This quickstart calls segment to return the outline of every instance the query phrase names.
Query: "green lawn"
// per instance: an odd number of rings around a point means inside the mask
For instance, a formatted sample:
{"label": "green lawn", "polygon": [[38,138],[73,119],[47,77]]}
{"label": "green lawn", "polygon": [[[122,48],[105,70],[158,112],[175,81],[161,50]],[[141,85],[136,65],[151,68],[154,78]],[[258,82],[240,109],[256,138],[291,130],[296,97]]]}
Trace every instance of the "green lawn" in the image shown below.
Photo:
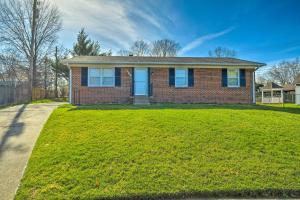
{"label": "green lawn", "polygon": [[67,99],[65,98],[52,98],[48,99],[50,98],[46,98],[44,99],[40,99],[31,101],[31,104],[48,103],[55,102],[67,102]]}
{"label": "green lawn", "polygon": [[77,107],[66,105],[55,110],[45,126],[37,142],[15,199],[88,199],[133,197],[137,199],[141,198],[190,197],[224,196],[231,197],[300,197],[300,106],[287,105],[283,108],[274,106],[212,105],[175,105],[170,104],[139,107],[127,105],[110,105]]}

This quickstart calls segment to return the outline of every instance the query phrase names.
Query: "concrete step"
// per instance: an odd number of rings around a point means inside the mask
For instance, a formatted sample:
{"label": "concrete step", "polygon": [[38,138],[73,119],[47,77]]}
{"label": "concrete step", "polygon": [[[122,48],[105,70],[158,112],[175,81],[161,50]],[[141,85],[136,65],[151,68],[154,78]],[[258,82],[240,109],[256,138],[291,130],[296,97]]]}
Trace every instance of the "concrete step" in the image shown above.
{"label": "concrete step", "polygon": [[149,105],[150,104],[149,97],[147,96],[135,96],[133,102],[135,105]]}

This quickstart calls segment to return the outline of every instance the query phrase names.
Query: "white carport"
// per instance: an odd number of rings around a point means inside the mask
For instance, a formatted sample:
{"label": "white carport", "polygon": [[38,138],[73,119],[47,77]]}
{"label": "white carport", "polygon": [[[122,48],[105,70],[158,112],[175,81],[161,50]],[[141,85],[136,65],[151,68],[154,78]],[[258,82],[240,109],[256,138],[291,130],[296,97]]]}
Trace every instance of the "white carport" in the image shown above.
{"label": "white carport", "polygon": [[283,87],[280,86],[275,83],[271,82],[268,82],[262,89],[262,103],[283,103]]}

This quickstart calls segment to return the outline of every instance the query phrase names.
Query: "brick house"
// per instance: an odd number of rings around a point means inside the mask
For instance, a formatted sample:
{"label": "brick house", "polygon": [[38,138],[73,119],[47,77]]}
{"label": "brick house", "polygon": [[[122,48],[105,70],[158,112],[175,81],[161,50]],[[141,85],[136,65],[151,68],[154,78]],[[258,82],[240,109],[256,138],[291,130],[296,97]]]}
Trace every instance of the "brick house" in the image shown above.
{"label": "brick house", "polygon": [[75,104],[125,103],[211,103],[238,103],[249,104],[255,102],[255,89],[254,85],[255,75],[255,70],[265,64],[233,58],[180,57],[147,57],[125,56],[79,56],[63,61],[70,68],[70,103]]}

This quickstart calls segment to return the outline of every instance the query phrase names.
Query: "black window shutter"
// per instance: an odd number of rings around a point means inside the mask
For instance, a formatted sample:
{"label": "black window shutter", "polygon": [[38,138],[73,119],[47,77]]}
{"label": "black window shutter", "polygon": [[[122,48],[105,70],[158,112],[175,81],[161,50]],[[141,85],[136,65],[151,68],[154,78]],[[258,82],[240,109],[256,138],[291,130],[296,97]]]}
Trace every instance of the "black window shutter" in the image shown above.
{"label": "black window shutter", "polygon": [[227,87],[227,70],[228,69],[224,68],[222,70],[222,87]]}
{"label": "black window shutter", "polygon": [[151,75],[151,68],[148,67],[148,96],[152,96],[152,90]]}
{"label": "black window shutter", "polygon": [[175,69],[173,68],[169,68],[169,86],[174,86],[175,84]]}
{"label": "black window shutter", "polygon": [[240,69],[240,87],[245,87],[246,85],[246,76],[245,69]]}
{"label": "black window shutter", "polygon": [[87,85],[88,81],[88,68],[86,67],[82,67],[81,70],[81,86],[87,86],[88,84]]}
{"label": "black window shutter", "polygon": [[117,67],[115,69],[115,85],[116,87],[120,87],[121,85],[121,68]]}
{"label": "black window shutter", "polygon": [[131,85],[131,94],[133,97],[135,92],[134,89],[134,75],[135,77],[134,72],[134,67],[132,67],[132,70],[131,77],[132,75],[131,79],[132,77],[131,82],[132,80]]}
{"label": "black window shutter", "polygon": [[194,69],[193,68],[189,68],[188,71],[188,85],[189,87],[193,87],[194,85]]}

